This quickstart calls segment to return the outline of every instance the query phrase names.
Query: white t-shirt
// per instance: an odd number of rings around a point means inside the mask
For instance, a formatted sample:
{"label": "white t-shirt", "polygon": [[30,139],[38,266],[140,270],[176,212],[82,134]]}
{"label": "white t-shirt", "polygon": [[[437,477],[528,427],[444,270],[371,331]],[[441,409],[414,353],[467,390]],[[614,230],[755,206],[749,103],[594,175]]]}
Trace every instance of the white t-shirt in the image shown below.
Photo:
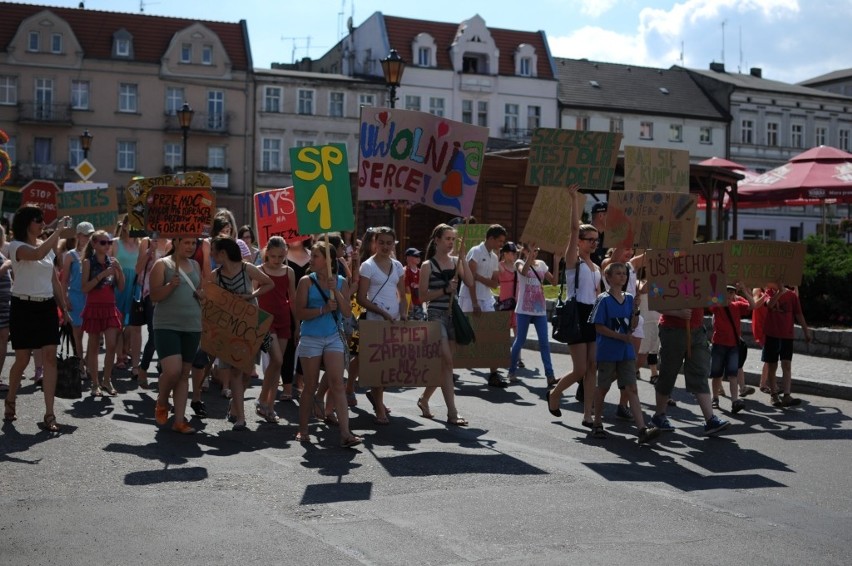
{"label": "white t-shirt", "polygon": [[[491,278],[495,272],[499,270],[499,259],[497,255],[487,249],[485,241],[469,250],[466,257],[466,262],[475,261],[477,266],[477,274],[482,277]],[[478,302],[484,299],[493,301],[491,288],[477,280],[476,285],[476,294]],[[459,294],[459,300],[471,301],[470,291],[467,285],[462,285]]]}
{"label": "white t-shirt", "polygon": [[526,276],[521,274],[525,260],[519,260],[515,263],[518,276],[518,292],[515,310],[516,314],[523,314],[533,316],[546,316],[546,302],[543,290],[542,284],[549,270],[545,262],[536,259],[534,264],[530,266]]}
{"label": "white t-shirt", "polygon": [[[591,270],[585,261],[580,260],[580,267],[577,294],[577,302],[593,306],[599,293],[601,277],[601,270],[596,265],[594,270]],[[575,292],[574,288],[575,272],[574,265],[565,272],[565,284],[568,299],[572,298]]]}
{"label": "white t-shirt", "polygon": [[[359,271],[360,277],[370,279],[370,284],[367,296],[371,301],[391,315],[395,320],[400,318],[399,308],[398,283],[400,279],[404,277],[404,268],[398,260],[391,259],[391,269],[390,276],[375,263],[374,258],[370,257],[360,265]],[[375,313],[368,311],[366,315],[367,320],[383,320],[383,317]]]}
{"label": "white t-shirt", "polygon": [[9,245],[9,257],[12,262],[12,268],[14,275],[14,281],[12,287],[13,294],[44,298],[50,298],[54,296],[52,281],[54,270],[54,264],[55,254],[53,250],[49,251],[43,259],[36,261],[20,260],[16,259],[18,247],[36,248],[24,242],[13,240]]}

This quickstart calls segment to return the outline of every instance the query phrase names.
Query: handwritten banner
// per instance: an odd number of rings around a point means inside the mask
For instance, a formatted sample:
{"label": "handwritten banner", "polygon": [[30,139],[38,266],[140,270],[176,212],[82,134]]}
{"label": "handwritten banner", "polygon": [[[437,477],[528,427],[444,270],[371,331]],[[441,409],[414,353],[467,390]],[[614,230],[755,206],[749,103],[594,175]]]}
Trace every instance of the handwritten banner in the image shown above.
{"label": "handwritten banner", "polygon": [[273,316],[254,305],[210,282],[203,283],[201,350],[213,355],[226,363],[247,373],[254,372],[255,358],[273,321]]}
{"label": "handwritten banner", "polygon": [[146,210],[146,230],[152,237],[159,238],[192,237],[203,237],[209,235],[215,210],[215,197],[211,189],[204,187],[165,187],[159,186],[153,188],[149,193]]}
{"label": "handwritten banner", "polygon": [[406,200],[422,204],[455,215],[470,216],[476,191],[482,168],[488,132],[486,128],[454,121],[427,113],[394,109],[362,107],[359,143],[358,200]]}
{"label": "handwritten banner", "polygon": [[441,386],[443,379],[441,365],[441,330],[439,322],[414,321],[398,322],[362,320],[359,323],[359,361],[360,365],[359,382],[361,386],[382,387],[412,387]]}
{"label": "handwritten banner", "polygon": [[57,195],[58,216],[70,216],[74,226],[83,221],[91,222],[96,228],[111,231],[115,229],[118,213],[118,202],[116,188],[108,188],[96,189],[74,190],[70,192],[62,192]]}
{"label": "handwritten banner", "polygon": [[[609,196],[606,237],[607,245],[615,247],[633,245],[641,248],[662,249],[670,248],[689,249],[693,244],[696,228],[697,196],[689,194],[667,193],[652,193],[629,191],[610,191]],[[619,222],[618,218],[626,219],[628,222]]]}
{"label": "handwritten banner", "polygon": [[583,189],[607,191],[611,189],[618,153],[623,134],[617,133],[538,128],[532,134],[526,180],[527,185],[567,187],[576,183]]}
{"label": "handwritten banner", "polygon": [[264,249],[270,237],[281,236],[289,243],[300,240],[298,229],[298,223],[296,215],[295,194],[293,186],[285,188],[277,189],[255,193],[254,200],[255,223],[257,228],[258,246]]}
{"label": "handwritten banner", "polygon": [[455,344],[453,352],[453,368],[476,368],[509,367],[512,342],[510,331],[510,318],[512,313],[508,311],[500,312],[484,312],[477,315],[472,314],[468,316],[476,336],[476,342],[465,346]]}
{"label": "handwritten banner", "polygon": [[149,193],[154,186],[211,187],[211,181],[209,176],[200,172],[189,172],[184,174],[168,175],[152,177],[134,177],[125,189],[125,198],[131,236],[146,236],[145,229],[145,214]]}
{"label": "handwritten banner", "polygon": [[685,150],[668,149],[649,147],[626,146],[624,161],[625,174],[624,187],[626,191],[689,193],[690,168],[689,152]]}
{"label": "handwritten banner", "polygon": [[783,283],[787,285],[796,286],[801,285],[807,249],[806,244],[800,243],[753,240],[724,242],[727,266],[727,279],[729,283],[740,282],[749,287],[763,287],[767,282]]}
{"label": "handwritten banner", "polygon": [[354,231],[354,218],[348,169],[346,148],[343,143],[289,149],[293,172],[292,176],[295,190],[296,214],[299,232],[303,234],[325,233],[331,231]]}
{"label": "handwritten banner", "polygon": [[486,234],[490,224],[463,224],[458,224],[454,227],[457,233],[457,237],[454,243],[454,253],[458,253],[461,243],[460,239],[463,238],[465,248],[468,252],[472,248],[484,242],[486,238]]}
{"label": "handwritten banner", "polygon": [[[570,239],[573,202],[573,193],[562,187],[543,186],[538,188],[538,193],[523,231],[521,241],[527,243],[534,243],[543,250],[560,255],[564,253]],[[609,230],[607,230],[607,240],[609,240]]]}
{"label": "handwritten banner", "polygon": [[717,306],[727,305],[727,295],[726,291],[727,277],[724,241],[695,245],[689,250],[646,250],[645,262],[649,283],[648,307],[655,311]]}

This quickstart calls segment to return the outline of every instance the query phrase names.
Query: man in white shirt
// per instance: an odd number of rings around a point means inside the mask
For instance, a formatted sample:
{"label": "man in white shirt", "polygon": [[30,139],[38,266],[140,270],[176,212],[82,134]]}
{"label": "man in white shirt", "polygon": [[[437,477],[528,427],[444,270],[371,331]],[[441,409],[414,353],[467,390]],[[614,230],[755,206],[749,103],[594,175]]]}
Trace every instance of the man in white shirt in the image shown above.
{"label": "man in white shirt", "polygon": [[[505,243],[507,236],[507,230],[497,223],[488,227],[485,241],[469,250],[466,259],[476,282],[473,288],[463,284],[459,294],[459,305],[464,312],[471,312],[477,315],[481,312],[494,312],[494,297],[491,290],[499,287],[499,259],[497,253]],[[490,368],[488,384],[493,387],[504,388],[509,384],[501,378],[496,368]]]}

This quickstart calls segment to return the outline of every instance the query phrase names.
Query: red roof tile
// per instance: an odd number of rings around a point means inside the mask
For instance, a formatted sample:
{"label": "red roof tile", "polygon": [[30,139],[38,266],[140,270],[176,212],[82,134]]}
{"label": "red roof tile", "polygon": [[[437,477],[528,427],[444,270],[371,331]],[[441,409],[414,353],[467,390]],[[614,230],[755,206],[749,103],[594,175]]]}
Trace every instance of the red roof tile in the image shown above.
{"label": "red roof tile", "polygon": [[197,22],[201,23],[218,35],[231,61],[233,70],[249,70],[251,57],[247,29],[242,23],[215,22],[137,14],[111,12],[24,4],[0,3],[0,45],[4,50],[8,48],[21,22],[25,19],[44,10],[51,11],[70,25],[82,47],[86,58],[95,59],[111,59],[112,34],[123,27],[133,36],[134,61],[159,64],[174,34]]}

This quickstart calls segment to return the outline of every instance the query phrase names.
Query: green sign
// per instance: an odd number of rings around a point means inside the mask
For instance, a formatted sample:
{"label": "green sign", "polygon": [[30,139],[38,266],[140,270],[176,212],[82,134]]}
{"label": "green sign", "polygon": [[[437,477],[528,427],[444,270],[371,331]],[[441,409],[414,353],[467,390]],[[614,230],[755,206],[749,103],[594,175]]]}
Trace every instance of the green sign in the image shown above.
{"label": "green sign", "polygon": [[298,228],[299,234],[313,234],[334,231],[354,231],[354,220],[346,148],[344,144],[330,144],[321,146],[313,146],[290,149],[291,166],[293,171]]}

